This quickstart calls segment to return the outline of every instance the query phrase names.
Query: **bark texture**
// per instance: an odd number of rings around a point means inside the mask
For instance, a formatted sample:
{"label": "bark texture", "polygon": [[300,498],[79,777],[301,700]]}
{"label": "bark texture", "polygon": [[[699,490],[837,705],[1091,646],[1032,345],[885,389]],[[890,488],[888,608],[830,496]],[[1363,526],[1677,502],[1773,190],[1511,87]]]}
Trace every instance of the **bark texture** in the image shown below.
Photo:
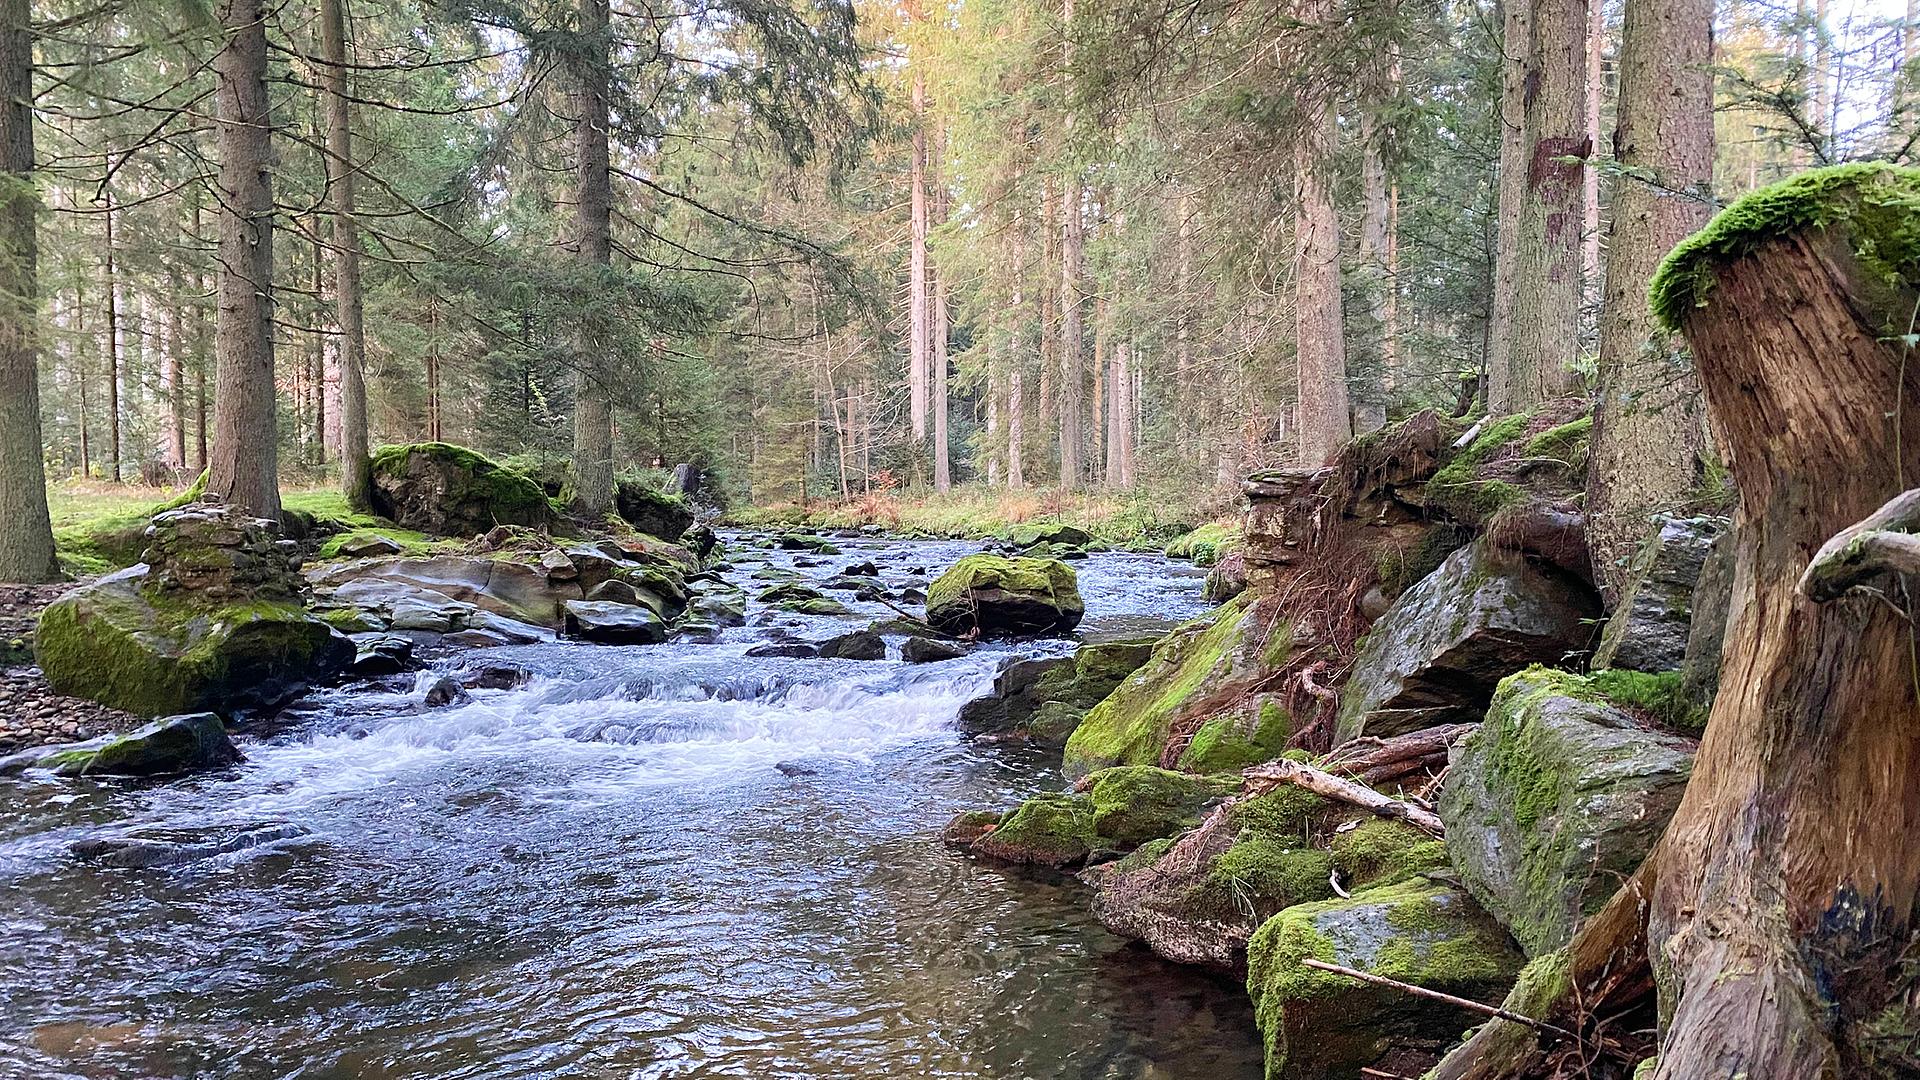
{"label": "bark texture", "polygon": [[1500,104],[1500,147],[1491,308],[1486,338],[1486,394],[1490,414],[1501,415],[1511,411],[1512,335],[1516,263],[1522,210],[1526,192],[1525,113],[1527,59],[1532,49],[1529,0],[1502,0],[1502,84]]}
{"label": "bark texture", "polygon": [[1626,174],[1615,184],[1604,311],[1600,329],[1599,380],[1588,487],[1589,545],[1609,609],[1626,583],[1626,565],[1648,532],[1651,515],[1677,506],[1698,483],[1705,435],[1698,384],[1678,340],[1655,327],[1647,299],[1647,285],[1667,252],[1710,219],[1714,143],[1711,72],[1713,0],[1639,0],[1626,7],[1619,60],[1620,90],[1614,154]]}
{"label": "bark texture", "polygon": [[[1300,464],[1311,467],[1326,463],[1353,435],[1348,392],[1340,275],[1339,220],[1333,202],[1333,148],[1336,120],[1331,100],[1311,103],[1312,118],[1302,131],[1296,154],[1295,299],[1297,380],[1297,434]],[[1311,17],[1325,17],[1324,7],[1313,7]]]}
{"label": "bark texture", "polygon": [[50,527],[44,475],[37,369],[37,218],[40,203],[31,179],[35,167],[32,128],[32,36],[29,0],[0,0],[0,582],[46,582],[60,579]]}
{"label": "bark texture", "polygon": [[1920,173],[1843,166],[1804,178],[1783,195],[1787,205],[1813,206],[1830,224],[1769,235],[1764,190],[1725,212],[1738,244],[1682,252],[1671,274],[1693,276],[1692,304],[1670,303],[1659,311],[1679,318],[1743,503],[1734,529],[1738,565],[1721,682],[1688,791],[1657,855],[1663,864],[1648,923],[1667,1027],[1657,1078],[1746,1075],[1752,1080],[1838,1076],[1846,1072],[1834,1020],[1870,1016],[1888,1002],[1888,969],[1909,945],[1920,882],[1920,713],[1910,625],[1888,600],[1858,593],[1821,605],[1796,592],[1810,557],[1829,537],[1867,517],[1920,474],[1920,371],[1892,336],[1908,331],[1916,300],[1912,238],[1920,229]]}
{"label": "bark texture", "polygon": [[[321,31],[326,97],[327,149],[326,166],[333,203],[332,234],[337,333],[339,453],[341,492],[355,510],[371,510],[369,442],[365,382],[365,336],[358,228],[355,219],[355,168],[352,147],[352,115],[347,72],[346,30],[342,0],[321,0]],[[326,442],[323,422],[322,445]]]}
{"label": "bark texture", "polygon": [[[1060,487],[1072,490],[1080,485],[1084,468],[1082,455],[1084,396],[1084,371],[1082,313],[1082,279],[1084,274],[1083,187],[1079,174],[1070,170],[1063,184],[1061,203],[1060,298],[1061,310],[1060,329],[1059,445]],[[1068,100],[1072,98],[1071,73],[1074,52],[1073,43],[1074,0],[1063,0],[1063,69]],[[1070,106],[1064,119],[1069,142],[1074,134],[1075,117]]]}
{"label": "bark texture", "polygon": [[[589,274],[601,272],[611,264],[611,189],[607,55],[609,44],[609,9],[607,0],[579,0],[580,34],[591,55],[575,56],[574,138],[576,159],[577,255]],[[574,478],[573,509],[584,517],[599,518],[612,507],[614,485],[612,411],[604,329],[597,315],[582,319],[575,377]]]}
{"label": "bark texture", "polygon": [[1591,153],[1586,114],[1587,0],[1532,0],[1529,18],[1530,45],[1522,95],[1525,117],[1522,146],[1525,177],[1515,255],[1507,399],[1496,412],[1523,411],[1572,391],[1574,384],[1573,365],[1578,353],[1583,282],[1581,252],[1585,219],[1583,162]]}
{"label": "bark texture", "polygon": [[225,39],[216,57],[220,207],[218,303],[213,431],[207,492],[258,517],[279,518],[272,289],[274,209],[271,187],[271,121],[265,80],[269,55],[261,0],[220,0],[219,15]]}
{"label": "bark texture", "polygon": [[917,443],[927,437],[930,394],[931,304],[931,277],[927,245],[930,215],[926,178],[927,150],[925,127],[926,97],[924,74],[916,73],[911,82],[910,99],[913,127],[910,172],[909,361],[909,408],[911,433]]}

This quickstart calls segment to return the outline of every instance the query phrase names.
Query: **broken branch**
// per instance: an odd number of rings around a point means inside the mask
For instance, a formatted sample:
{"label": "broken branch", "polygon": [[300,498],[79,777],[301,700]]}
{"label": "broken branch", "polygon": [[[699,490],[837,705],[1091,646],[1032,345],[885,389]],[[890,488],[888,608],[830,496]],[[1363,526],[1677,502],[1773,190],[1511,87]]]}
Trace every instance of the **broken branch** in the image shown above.
{"label": "broken branch", "polygon": [[1269,790],[1283,783],[1301,787],[1320,795],[1361,807],[1384,817],[1405,821],[1438,836],[1444,835],[1444,827],[1437,815],[1408,803],[1389,797],[1362,785],[1298,762],[1278,760],[1247,768],[1244,773],[1250,789]]}
{"label": "broken branch", "polygon": [[1557,1034],[1578,1041],[1579,1037],[1566,1029],[1498,1007],[1417,986],[1344,966],[1309,958],[1300,961],[1304,966],[1353,978],[1365,982],[1466,1009],[1499,1019],[1506,1020]]}

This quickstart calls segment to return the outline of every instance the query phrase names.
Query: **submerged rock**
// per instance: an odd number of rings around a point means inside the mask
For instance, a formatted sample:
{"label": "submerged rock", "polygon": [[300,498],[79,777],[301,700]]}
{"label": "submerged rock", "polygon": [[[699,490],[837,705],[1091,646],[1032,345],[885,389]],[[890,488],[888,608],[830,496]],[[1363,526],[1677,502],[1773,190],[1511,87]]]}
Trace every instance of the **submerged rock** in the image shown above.
{"label": "submerged rock", "polygon": [[1606,625],[1592,661],[1594,668],[1615,668],[1657,673],[1681,668],[1686,658],[1693,611],[1693,596],[1714,541],[1726,530],[1728,521],[1721,517],[1682,518],[1656,518],[1654,534],[1642,545],[1628,570],[1627,582]]}
{"label": "submerged rock", "polygon": [[406,637],[394,634],[374,633],[355,637],[356,655],[349,669],[354,676],[366,678],[392,675],[411,670],[414,665],[413,656],[414,642]]}
{"label": "submerged rock", "polygon": [[907,639],[902,645],[901,656],[905,662],[915,664],[937,662],[960,658],[968,654],[965,649],[952,643],[921,636],[915,636]]}
{"label": "submerged rock", "polygon": [[819,655],[819,650],[816,645],[800,642],[772,642],[750,647],[744,655],[756,658],[812,658]]}
{"label": "submerged rock", "polygon": [[961,559],[932,583],[926,598],[927,623],[944,633],[959,636],[1025,636],[1068,632],[1079,623],[1085,611],[1073,570],[1060,560],[973,555]]}
{"label": "submerged rock", "polygon": [[881,660],[886,658],[886,644],[880,636],[867,631],[855,631],[828,639],[820,644],[818,655],[823,658],[851,660]]}
{"label": "submerged rock", "polygon": [[1582,918],[1595,912],[1639,866],[1675,811],[1690,775],[1694,746],[1690,740],[1646,729],[1626,713],[1599,699],[1589,679],[1537,668],[1503,680],[1484,723],[1454,746],[1437,808],[1446,825],[1453,864],[1467,888],[1534,956],[1555,950],[1569,941]]}
{"label": "submerged rock", "polygon": [[497,464],[472,450],[442,442],[384,446],[374,453],[371,463],[374,510],[404,528],[445,536],[468,537],[484,534],[500,524],[543,527],[553,519],[553,510],[537,481]]}
{"label": "submerged rock", "polygon": [[100,775],[136,777],[171,775],[226,766],[242,759],[239,751],[228,736],[222,718],[209,712],[159,718],[129,733],[88,744],[60,748],[37,758],[32,764],[51,769],[61,776],[91,776]]}
{"label": "submerged rock", "polygon": [[163,836],[139,835],[95,838],[77,842],[70,846],[71,854],[84,861],[125,869],[149,869],[182,865],[308,835],[311,831],[291,822],[247,828],[212,840],[176,839]]}
{"label": "submerged rock", "polygon": [[1534,663],[1557,663],[1585,648],[1598,602],[1582,582],[1526,559],[1492,552],[1483,541],[1454,552],[1434,571],[1400,597],[1368,633],[1343,693],[1337,725],[1336,743],[1364,736],[1387,737],[1438,725],[1478,721],[1500,679]]}
{"label": "submerged rock", "polygon": [[1415,1046],[1442,1049],[1481,1017],[1458,1008],[1302,965],[1301,960],[1312,958],[1487,1004],[1501,1000],[1524,961],[1500,926],[1463,893],[1428,878],[1418,877],[1340,898],[1290,906],[1263,924],[1249,943],[1247,986],[1267,1048],[1267,1076],[1350,1076],[1382,1059],[1391,1049]]}

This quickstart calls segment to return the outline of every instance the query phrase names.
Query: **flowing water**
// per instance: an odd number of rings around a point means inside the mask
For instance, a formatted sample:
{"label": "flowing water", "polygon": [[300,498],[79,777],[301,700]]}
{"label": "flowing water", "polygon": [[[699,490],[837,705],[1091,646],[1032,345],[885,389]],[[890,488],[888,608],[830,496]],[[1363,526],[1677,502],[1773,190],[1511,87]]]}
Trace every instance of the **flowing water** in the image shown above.
{"label": "flowing water", "polygon": [[[998,869],[942,848],[937,831],[955,811],[1009,803],[1060,783],[1056,764],[1027,751],[973,745],[952,730],[958,707],[988,687],[1006,649],[935,664],[745,658],[776,626],[729,630],[720,643],[625,648],[557,643],[452,655],[440,667],[511,661],[537,673],[530,684],[427,710],[413,685],[329,690],[241,740],[244,765],[182,782],[136,785],[21,777],[0,780],[0,1077],[288,1077],[369,1080],[466,1077],[1257,1078],[1261,1059],[1245,994],[1231,982],[1163,964],[1098,927],[1071,881]],[[1197,577],[1156,557],[1110,554],[1079,564],[1090,630],[1186,617],[1200,610]],[[808,575],[873,558],[895,585],[971,551],[967,545],[858,541]],[[75,857],[74,844],[126,835],[162,840],[183,862],[122,869]],[[814,557],[750,551],[728,575],[752,587],[751,572]],[[814,639],[850,628],[846,620],[791,618],[786,627]],[[1020,644],[1021,655],[1065,651],[1069,641]]]}

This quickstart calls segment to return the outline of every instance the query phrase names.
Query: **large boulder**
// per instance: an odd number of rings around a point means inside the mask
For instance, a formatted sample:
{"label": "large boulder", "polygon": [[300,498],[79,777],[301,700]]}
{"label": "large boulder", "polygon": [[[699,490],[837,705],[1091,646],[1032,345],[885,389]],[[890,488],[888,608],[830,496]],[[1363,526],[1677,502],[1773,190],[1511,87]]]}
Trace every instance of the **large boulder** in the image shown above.
{"label": "large boulder", "polygon": [[1261,609],[1242,597],[1208,616],[1179,627],[1156,645],[1149,658],[1085,715],[1066,742],[1063,767],[1070,777],[1113,765],[1159,763],[1177,724],[1202,705],[1233,700],[1236,691],[1246,689],[1287,659],[1289,635],[1269,624]]}
{"label": "large boulder", "polygon": [[1042,744],[1062,745],[1087,712],[1104,699],[1151,656],[1156,642],[1117,641],[1083,644],[1072,657],[1056,657],[1019,661],[1000,671],[990,694],[963,705],[957,723],[961,731],[974,735],[1022,732]]}
{"label": "large boulder", "polygon": [[241,760],[241,755],[228,736],[222,719],[210,711],[157,719],[129,733],[90,743],[63,748],[38,759],[35,764],[65,776],[88,776],[101,775],[139,777],[171,775],[225,766]]}
{"label": "large boulder", "polygon": [[1080,621],[1085,611],[1073,569],[1057,559],[1011,558],[983,554],[963,557],[929,586],[926,604],[927,622],[936,629],[951,635],[984,637],[1038,635],[1071,631]]}
{"label": "large boulder", "polygon": [[568,636],[588,641],[610,644],[659,644],[668,638],[667,624],[648,607],[607,601],[574,600],[565,604],[564,629]]}
{"label": "large boulder", "polygon": [[1714,541],[1705,560],[1691,600],[1691,617],[1685,654],[1681,667],[1680,697],[1700,718],[1706,715],[1718,690],[1723,646],[1732,609],[1735,560],[1732,531],[1724,532]]}
{"label": "large boulder", "polygon": [[372,497],[375,510],[401,527],[439,535],[465,537],[483,534],[499,525],[548,526],[554,515],[545,493],[535,480],[499,465],[471,450],[441,442],[382,446],[371,461]]}
{"label": "large boulder", "polygon": [[1409,1071],[1388,1060],[1389,1053],[1442,1049],[1482,1017],[1462,1009],[1301,964],[1310,958],[1483,1003],[1499,1002],[1521,969],[1524,960],[1501,927],[1462,892],[1423,876],[1338,898],[1291,906],[1263,924],[1249,943],[1247,985],[1267,1050],[1266,1075],[1271,1078],[1352,1077],[1365,1067],[1392,1064],[1386,1071],[1402,1075]]}
{"label": "large boulder", "polygon": [[1024,549],[1043,544],[1084,548],[1093,541],[1093,537],[1084,530],[1074,526],[1058,523],[1040,523],[1016,526],[1008,533],[1009,543],[1017,549]]}
{"label": "large boulder", "polygon": [[1641,547],[1628,569],[1627,582],[1613,609],[1591,663],[1594,667],[1660,672],[1681,669],[1686,657],[1692,618],[1694,593],[1714,541],[1728,529],[1728,519],[1718,517],[1672,518],[1657,518],[1654,532]]}
{"label": "large boulder", "polygon": [[1344,691],[1336,729],[1336,743],[1364,736],[1387,737],[1438,725],[1478,721],[1501,678],[1536,663],[1556,663],[1585,649],[1599,605],[1590,588],[1570,575],[1513,554],[1496,552],[1481,541],[1452,553],[1434,571],[1398,598],[1369,631]]}
{"label": "large boulder", "polygon": [[683,497],[658,491],[641,481],[628,479],[617,482],[615,492],[615,509],[618,516],[640,532],[670,542],[678,541],[694,523],[694,514]]}
{"label": "large boulder", "polygon": [[427,593],[516,621],[550,629],[561,627],[568,603],[585,599],[607,582],[619,581],[628,588],[615,591],[622,600],[645,606],[661,619],[671,621],[685,612],[689,597],[684,578],[677,564],[630,559],[617,548],[597,546],[560,550],[496,552],[482,555],[443,555],[419,558],[380,558],[321,566],[309,574],[314,585],[330,589],[332,601],[371,610],[391,608],[406,597]]}
{"label": "large boulder", "polygon": [[1676,809],[1691,771],[1693,741],[1649,729],[1599,696],[1600,680],[1535,668],[1504,680],[1482,725],[1453,746],[1438,809],[1446,825],[1452,863],[1468,890],[1507,926],[1532,956],[1564,946],[1583,917],[1594,913],[1638,867]]}
{"label": "large boulder", "polygon": [[146,717],[274,708],[303,692],[310,682],[334,674],[354,659],[352,642],[306,610],[296,545],[278,539],[277,523],[248,517],[221,505],[196,505],[156,515],[148,528],[143,563],[69,592],[43,611],[36,630],[34,653],[53,689]]}

